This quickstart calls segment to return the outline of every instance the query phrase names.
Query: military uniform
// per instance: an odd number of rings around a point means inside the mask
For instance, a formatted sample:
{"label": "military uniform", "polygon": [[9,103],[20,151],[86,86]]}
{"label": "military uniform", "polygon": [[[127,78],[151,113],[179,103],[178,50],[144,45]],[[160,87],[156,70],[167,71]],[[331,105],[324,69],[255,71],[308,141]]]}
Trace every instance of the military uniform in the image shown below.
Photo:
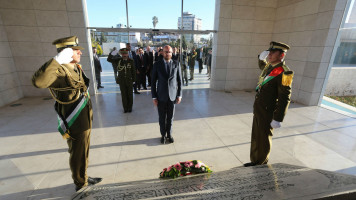
{"label": "military uniform", "polygon": [[190,54],[188,59],[188,63],[190,72],[190,79],[188,80],[193,80],[194,78],[194,70],[195,62],[197,55],[197,53],[194,49]]}
{"label": "military uniform", "polygon": [[183,60],[183,62],[181,62],[182,78],[183,84],[183,86],[185,81],[186,85],[187,87],[188,85],[188,72],[187,68],[188,62],[187,53],[184,51],[182,56]]}
{"label": "military uniform", "polygon": [[[136,79],[136,70],[134,62],[134,60],[127,58],[126,60],[122,58],[117,59],[118,66],[117,64],[117,66],[118,76],[116,82],[120,85],[120,89],[122,98],[122,102],[125,114],[126,112],[130,112],[132,111],[133,99],[133,83]],[[126,53],[127,55],[128,51],[126,48],[120,50],[120,54]]]}
{"label": "military uniform", "polygon": [[[255,101],[253,107],[253,120],[251,140],[250,158],[252,165],[267,164],[268,161],[272,143],[273,129],[271,126],[272,119],[278,122],[282,122],[289,106],[291,93],[291,85],[293,76],[293,72],[285,65],[285,62],[281,62],[273,66],[264,60],[259,60],[259,67],[262,71],[260,76],[258,85],[256,89],[257,93],[255,97]],[[271,42],[271,46],[269,50],[274,50],[279,48],[278,44],[282,44],[284,43]],[[289,45],[285,45],[285,51],[289,49]]]}
{"label": "military uniform", "polygon": [[[55,105],[55,109],[58,115],[59,124],[58,128],[64,138],[66,138],[68,144],[70,156],[69,162],[73,180],[77,190],[87,185],[88,185],[88,179],[87,172],[91,130],[93,117],[92,104],[88,92],[89,80],[84,73],[81,67],[81,65],[77,64],[72,65],[68,64],[60,64],[55,59],[51,59],[39,68],[33,76],[32,81],[33,85],[38,88],[48,88],[56,101]],[[71,37],[59,39],[53,42],[57,47],[57,49],[71,47],[69,48],[79,50],[84,48],[77,46],[77,37],[73,36]],[[65,128],[61,129],[60,124],[60,118],[64,124]],[[76,117],[70,117],[76,113]],[[79,110],[75,110],[74,108],[79,108]]]}

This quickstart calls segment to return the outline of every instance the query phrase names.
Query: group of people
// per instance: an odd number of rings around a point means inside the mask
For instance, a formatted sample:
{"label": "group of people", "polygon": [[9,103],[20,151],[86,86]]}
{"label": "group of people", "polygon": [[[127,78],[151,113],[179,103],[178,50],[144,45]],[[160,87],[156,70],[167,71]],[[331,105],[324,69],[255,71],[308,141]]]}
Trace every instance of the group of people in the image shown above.
{"label": "group of people", "polygon": [[[57,39],[53,43],[57,49],[58,54],[40,67],[33,76],[32,82],[35,87],[42,88],[48,88],[55,102],[55,110],[58,116],[58,130],[67,141],[70,155],[69,163],[76,191],[86,186],[99,183],[103,179],[89,177],[87,173],[90,138],[93,117],[92,106],[88,90],[90,80],[85,74],[80,64],[81,50],[76,36]],[[125,48],[118,50],[120,56],[111,55],[109,59],[113,64],[117,71],[116,79],[122,92],[124,112],[132,112],[132,94],[134,87],[138,88],[145,85],[144,79],[147,75],[147,71],[151,70],[149,76],[153,104],[157,106],[161,138],[160,142],[164,144],[168,142],[173,144],[172,127],[175,105],[182,102],[182,84],[185,72],[181,68],[186,64],[176,57],[178,50],[167,45],[158,51],[157,60],[147,65],[143,64],[145,59],[145,54],[141,48],[137,55],[131,48],[129,43]],[[259,67],[262,71],[256,89],[256,95],[253,107],[253,121],[251,139],[250,162],[243,165],[247,167],[257,165],[267,164],[271,148],[273,130],[280,127],[290,103],[291,88],[293,73],[285,64],[284,59],[290,47],[286,44],[272,41],[268,50],[259,55]],[[192,51],[182,59],[192,58],[197,56],[196,51]],[[146,58],[153,56],[146,51]],[[190,67],[188,59],[186,63]]]}

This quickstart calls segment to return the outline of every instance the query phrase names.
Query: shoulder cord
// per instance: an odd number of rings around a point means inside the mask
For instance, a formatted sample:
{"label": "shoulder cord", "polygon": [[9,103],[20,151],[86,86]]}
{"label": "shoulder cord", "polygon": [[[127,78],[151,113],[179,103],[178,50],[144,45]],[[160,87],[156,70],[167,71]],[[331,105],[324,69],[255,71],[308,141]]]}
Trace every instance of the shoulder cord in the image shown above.
{"label": "shoulder cord", "polygon": [[[84,88],[86,90],[87,88],[83,86],[81,86],[78,88],[74,88],[74,86],[71,82],[70,80],[69,81],[70,87],[60,88],[51,88],[50,86],[49,90],[54,100],[61,104],[69,104],[73,103],[79,99],[81,92],[80,94],[80,89]],[[74,99],[70,101],[66,102],[60,101],[56,96],[54,93],[54,91],[72,91],[74,90],[78,90],[76,95]],[[70,72],[67,68],[62,65],[61,66],[66,74],[69,80],[70,79],[75,81],[75,82],[80,83],[80,82],[73,79]]]}

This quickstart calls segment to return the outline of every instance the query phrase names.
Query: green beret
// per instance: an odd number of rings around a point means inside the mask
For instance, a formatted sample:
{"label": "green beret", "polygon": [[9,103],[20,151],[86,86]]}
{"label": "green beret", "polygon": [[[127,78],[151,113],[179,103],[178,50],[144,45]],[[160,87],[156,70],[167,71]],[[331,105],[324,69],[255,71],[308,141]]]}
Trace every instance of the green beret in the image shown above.
{"label": "green beret", "polygon": [[71,36],[69,37],[61,38],[56,40],[52,42],[53,45],[57,45],[56,46],[57,49],[62,48],[70,48],[78,50],[83,50],[84,48],[80,46],[78,46],[79,41],[77,36]]}
{"label": "green beret", "polygon": [[277,50],[281,51],[286,52],[290,49],[289,45],[288,45],[284,43],[272,41],[270,42],[270,46],[268,50],[266,51]]}

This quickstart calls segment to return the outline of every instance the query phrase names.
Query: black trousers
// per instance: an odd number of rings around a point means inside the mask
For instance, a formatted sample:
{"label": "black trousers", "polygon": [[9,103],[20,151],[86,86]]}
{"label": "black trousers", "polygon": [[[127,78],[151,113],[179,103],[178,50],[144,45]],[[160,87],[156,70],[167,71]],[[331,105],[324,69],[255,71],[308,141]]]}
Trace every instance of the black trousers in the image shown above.
{"label": "black trousers", "polygon": [[98,86],[101,86],[101,72],[97,70],[95,70],[96,79]]}
{"label": "black trousers", "polygon": [[170,137],[172,134],[172,125],[174,116],[175,108],[175,102],[173,101],[167,100],[169,101],[158,101],[158,110],[159,118],[160,132],[162,136],[166,136]]}
{"label": "black trousers", "polygon": [[138,75],[138,86],[137,84],[138,89],[142,89],[141,88],[142,85],[142,88],[146,88],[146,73],[145,68],[140,68],[139,71],[140,73]]}

